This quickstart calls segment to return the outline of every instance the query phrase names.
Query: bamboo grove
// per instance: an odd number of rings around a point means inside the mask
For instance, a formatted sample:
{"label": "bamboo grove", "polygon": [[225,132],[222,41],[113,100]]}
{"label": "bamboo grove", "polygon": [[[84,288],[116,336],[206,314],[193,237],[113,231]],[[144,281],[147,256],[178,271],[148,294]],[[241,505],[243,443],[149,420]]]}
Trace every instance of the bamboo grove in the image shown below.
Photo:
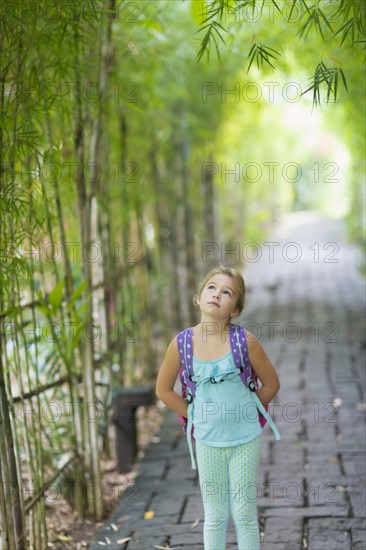
{"label": "bamboo grove", "polygon": [[[260,128],[260,118],[272,106],[261,102],[245,104],[239,133],[224,135],[223,129],[237,120],[237,103],[204,99],[202,90],[219,90],[223,82],[235,82],[256,69],[249,81],[268,77],[283,51],[282,72],[290,74],[300,68],[313,78],[310,88],[320,102],[319,84],[326,82],[329,95],[339,92],[339,105],[324,103],[327,115],[336,107],[339,113],[330,123],[333,132],[341,133],[352,152],[349,186],[352,206],[347,216],[351,239],[361,240],[363,212],[361,202],[362,117],[356,116],[364,107],[361,75],[364,39],[362,3],[339,0],[336,29],[312,13],[307,2],[289,2],[294,9],[303,8],[303,15],[292,27],[282,16],[269,26],[259,19],[249,23],[222,18],[224,10],[257,9],[255,2],[123,1],[113,0],[37,1],[13,0],[2,4],[0,38],[0,240],[1,244],[0,295],[0,545],[2,549],[47,548],[46,497],[49,489],[62,491],[69,479],[68,496],[79,516],[104,517],[99,456],[110,454],[108,430],[115,387],[153,383],[161,360],[161,350],[175,329],[195,322],[195,311],[187,299],[201,274],[219,258],[207,252],[225,242],[229,250],[236,240],[264,240],[277,209],[292,209],[291,181],[278,182],[279,198],[272,204],[273,182],[268,179],[259,185],[248,177],[226,187],[211,166],[226,153],[250,161],[258,138],[265,158],[273,158],[273,139]],[[319,48],[327,39],[329,58],[338,55],[339,81],[318,56]],[[293,32],[300,29],[298,54],[292,57]],[[312,48],[300,49],[304,39],[311,36]],[[342,126],[349,117],[355,121],[352,129]],[[272,2],[280,13],[284,2]],[[230,21],[243,23],[230,30]],[[284,137],[285,149],[292,139]]]}

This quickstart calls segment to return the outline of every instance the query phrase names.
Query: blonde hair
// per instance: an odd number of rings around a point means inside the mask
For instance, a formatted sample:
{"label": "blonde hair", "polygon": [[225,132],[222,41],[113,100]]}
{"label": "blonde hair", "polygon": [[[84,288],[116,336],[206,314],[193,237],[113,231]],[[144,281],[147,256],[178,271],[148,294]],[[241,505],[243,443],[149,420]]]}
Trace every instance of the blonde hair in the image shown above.
{"label": "blonde hair", "polygon": [[221,263],[220,265],[214,268],[209,271],[204,279],[200,284],[196,293],[193,299],[193,303],[197,308],[198,306],[197,300],[208,282],[212,277],[218,274],[226,275],[232,278],[234,283],[236,294],[237,292],[237,300],[236,307],[238,311],[238,316],[242,312],[244,308],[246,289],[244,280],[242,276],[238,270],[232,267],[222,265]]}

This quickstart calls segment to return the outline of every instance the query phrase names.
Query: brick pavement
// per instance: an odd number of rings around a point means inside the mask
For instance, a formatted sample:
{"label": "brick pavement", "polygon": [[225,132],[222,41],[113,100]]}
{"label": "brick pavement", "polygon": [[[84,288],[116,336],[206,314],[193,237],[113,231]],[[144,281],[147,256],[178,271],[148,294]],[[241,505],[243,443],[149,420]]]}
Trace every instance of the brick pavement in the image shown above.
{"label": "brick pavement", "polygon": [[[279,372],[282,387],[270,409],[283,438],[277,443],[267,426],[262,435],[260,471],[258,483],[258,512],[261,530],[261,550],[364,550],[366,546],[365,501],[365,305],[364,283],[357,268],[361,261],[360,254],[355,247],[346,242],[342,222],[321,219],[317,213],[299,213],[288,215],[271,240],[257,251],[262,258],[251,262],[244,274],[248,289],[246,308],[240,320],[246,328],[258,336]],[[114,513],[102,527],[90,549],[110,548],[128,550],[152,550],[158,546],[186,550],[203,550],[203,511],[196,472],[191,469],[188,448],[175,414],[167,410],[159,435],[159,442],[151,444],[140,463],[135,485],[123,496]],[[234,526],[230,518],[227,539],[227,550],[237,548]],[[155,511],[154,519],[144,519],[144,511]],[[111,528],[111,523],[118,527],[117,533]]]}

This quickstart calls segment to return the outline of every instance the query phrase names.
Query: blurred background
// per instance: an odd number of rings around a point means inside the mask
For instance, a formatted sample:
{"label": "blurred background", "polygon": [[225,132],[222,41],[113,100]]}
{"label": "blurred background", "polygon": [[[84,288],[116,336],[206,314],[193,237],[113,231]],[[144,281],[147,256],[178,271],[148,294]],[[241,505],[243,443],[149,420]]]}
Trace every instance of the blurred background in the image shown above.
{"label": "blurred background", "polygon": [[168,341],[182,328],[198,322],[192,301],[197,285],[209,268],[221,262],[245,269],[264,242],[271,242],[271,234],[289,214],[311,212],[343,222],[348,240],[363,249],[365,242],[365,138],[364,3],[348,0],[311,2],[163,0],[122,1],[108,0],[27,2],[14,0],[1,6],[0,52],[0,230],[1,246],[0,295],[1,361],[0,366],[1,424],[5,427],[1,445],[1,534],[4,547],[20,547],[25,533],[31,548],[47,547],[45,492],[52,484],[56,493],[62,479],[69,481],[67,497],[78,517],[103,518],[104,504],[96,492],[101,483],[100,459],[114,456],[110,439],[111,411],[115,388],[154,384]]}

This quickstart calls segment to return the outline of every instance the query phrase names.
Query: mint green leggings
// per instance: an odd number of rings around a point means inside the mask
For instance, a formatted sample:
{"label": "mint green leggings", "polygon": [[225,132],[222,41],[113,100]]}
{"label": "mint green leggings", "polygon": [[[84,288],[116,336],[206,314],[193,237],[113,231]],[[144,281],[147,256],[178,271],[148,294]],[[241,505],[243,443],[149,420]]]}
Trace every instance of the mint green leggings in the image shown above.
{"label": "mint green leggings", "polygon": [[211,447],[196,440],[196,453],[200,487],[203,501],[204,513],[204,550],[225,550],[227,526],[230,514],[235,526],[238,546],[238,550],[259,550],[260,546],[256,499],[257,495],[257,481],[260,447],[260,435],[253,440],[241,445],[230,447]]}

